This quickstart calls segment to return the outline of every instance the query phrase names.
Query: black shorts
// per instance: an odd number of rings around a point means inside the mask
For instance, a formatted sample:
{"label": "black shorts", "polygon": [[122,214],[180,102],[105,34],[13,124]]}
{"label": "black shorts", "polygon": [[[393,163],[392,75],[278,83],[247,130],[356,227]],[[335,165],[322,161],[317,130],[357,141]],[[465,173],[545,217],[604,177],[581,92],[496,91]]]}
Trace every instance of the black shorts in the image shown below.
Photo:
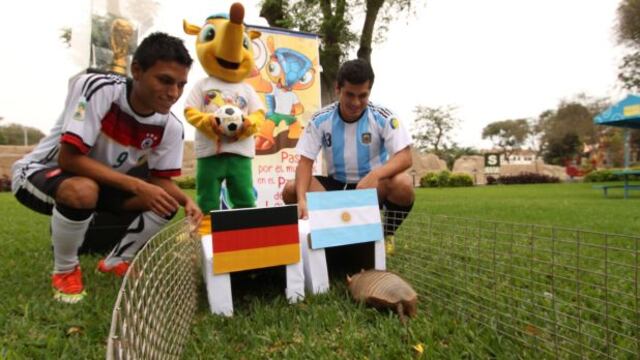
{"label": "black shorts", "polygon": [[337,180],[331,177],[323,176],[314,176],[327,191],[344,190],[351,190],[356,189],[357,183],[344,183]]}
{"label": "black shorts", "polygon": [[[134,194],[115,188],[100,184],[100,189],[98,201],[93,219],[85,235],[85,239],[79,251],[80,254],[87,253],[96,253],[105,254],[112,249],[115,245],[126,233],[127,228],[139,214],[139,212],[127,212],[122,210],[123,202]],[[33,210],[46,215],[51,215],[55,201],[55,195],[62,181],[75,176],[56,167],[44,169],[33,173],[18,190],[15,195],[20,203]],[[143,169],[137,168],[127,174],[145,179],[147,172]]]}
{"label": "black shorts", "polygon": [[37,212],[47,215],[51,215],[55,200],[55,195],[60,184],[67,179],[73,177],[73,175],[63,171],[57,167],[52,168],[46,168],[38,171],[30,175],[14,194],[18,201],[25,206]]}
{"label": "black shorts", "polygon": [[[60,185],[63,181],[76,175],[64,171],[57,167],[53,167],[40,170],[29,176],[16,192],[15,195],[18,201],[27,207],[37,212],[47,215],[51,215],[53,207],[55,203],[55,195]],[[96,207],[97,212],[107,212],[118,213],[122,212],[122,206],[125,200],[133,196],[134,194],[119,189],[104,185],[100,185],[98,200]],[[135,176],[141,178],[146,178],[146,173],[138,169],[129,172],[129,175]]]}

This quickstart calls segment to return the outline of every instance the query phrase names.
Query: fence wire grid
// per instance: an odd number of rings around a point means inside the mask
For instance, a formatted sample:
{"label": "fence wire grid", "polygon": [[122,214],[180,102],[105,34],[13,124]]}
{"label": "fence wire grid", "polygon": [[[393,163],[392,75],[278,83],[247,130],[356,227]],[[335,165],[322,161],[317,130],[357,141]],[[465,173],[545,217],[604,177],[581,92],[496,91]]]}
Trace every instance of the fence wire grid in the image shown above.
{"label": "fence wire grid", "polygon": [[198,304],[198,285],[203,281],[199,270],[200,258],[200,238],[192,234],[190,226],[186,219],[170,225],[151,239],[135,258],[123,280],[113,311],[111,328],[108,340],[107,359],[180,359]]}
{"label": "fence wire grid", "polygon": [[[412,213],[396,234],[396,253],[387,258],[388,267],[412,280],[423,304],[435,304],[450,311],[464,321],[474,321],[511,340],[520,346],[521,356],[526,357],[541,355],[556,358],[640,358],[640,323],[638,278],[639,248],[640,237],[620,235],[554,227],[498,222],[464,218]],[[397,218],[399,214],[387,214],[387,219]]]}
{"label": "fence wire grid", "polygon": [[[640,301],[638,285],[639,251],[640,237],[536,225],[499,222],[412,212],[397,232],[394,255],[386,257],[388,268],[409,279],[419,295],[421,309],[433,305],[460,318],[461,322],[472,322],[510,341],[517,346],[517,357],[570,358],[640,358]],[[107,353],[107,359],[180,359],[197,307],[198,287],[201,282],[199,239],[190,235],[189,224],[185,221],[176,223],[153,238],[136,258],[124,280],[114,309]],[[402,214],[389,212],[384,217],[386,223],[393,223]]]}

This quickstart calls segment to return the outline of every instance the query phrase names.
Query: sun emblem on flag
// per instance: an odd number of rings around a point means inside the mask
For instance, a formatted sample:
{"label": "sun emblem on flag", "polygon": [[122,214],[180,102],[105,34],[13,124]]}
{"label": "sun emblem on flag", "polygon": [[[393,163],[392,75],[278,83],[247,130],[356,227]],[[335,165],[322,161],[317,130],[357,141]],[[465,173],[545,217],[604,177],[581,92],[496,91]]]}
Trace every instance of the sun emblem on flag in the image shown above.
{"label": "sun emblem on flag", "polygon": [[307,192],[307,198],[309,217],[309,226],[312,240],[311,249],[317,249],[366,242],[377,241],[383,238],[381,218],[376,189],[363,189],[361,190],[317,192]]}
{"label": "sun emblem on flag", "polygon": [[141,149],[148,149],[158,140],[158,136],[151,133],[147,133],[142,141],[140,145]]}

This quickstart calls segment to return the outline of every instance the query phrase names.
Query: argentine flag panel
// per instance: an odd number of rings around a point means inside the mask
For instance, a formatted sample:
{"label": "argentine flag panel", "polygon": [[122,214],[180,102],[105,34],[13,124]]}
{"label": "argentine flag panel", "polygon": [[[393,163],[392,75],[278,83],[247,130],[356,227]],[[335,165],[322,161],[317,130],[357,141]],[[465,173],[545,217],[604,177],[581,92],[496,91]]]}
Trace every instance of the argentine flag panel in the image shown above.
{"label": "argentine flag panel", "polygon": [[307,193],[311,242],[311,248],[316,249],[382,240],[383,238],[381,219],[378,204],[377,193],[375,189],[317,192]]}

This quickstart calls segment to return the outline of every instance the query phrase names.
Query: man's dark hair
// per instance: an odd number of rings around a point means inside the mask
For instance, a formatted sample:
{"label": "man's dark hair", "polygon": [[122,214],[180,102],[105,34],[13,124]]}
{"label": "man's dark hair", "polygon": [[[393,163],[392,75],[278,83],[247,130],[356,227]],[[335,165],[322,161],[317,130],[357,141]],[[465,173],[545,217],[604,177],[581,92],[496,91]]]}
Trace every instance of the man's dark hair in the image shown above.
{"label": "man's dark hair", "polygon": [[136,62],[144,72],[158,61],[174,61],[185,66],[190,67],[193,61],[184,45],[183,41],[180,39],[161,32],[155,32],[146,37],[137,48],[133,57],[133,62]]}
{"label": "man's dark hair", "polygon": [[345,81],[355,85],[359,85],[369,81],[369,87],[373,85],[375,75],[371,66],[368,62],[362,59],[356,59],[344,62],[338,71],[337,80],[338,88],[343,88]]}

